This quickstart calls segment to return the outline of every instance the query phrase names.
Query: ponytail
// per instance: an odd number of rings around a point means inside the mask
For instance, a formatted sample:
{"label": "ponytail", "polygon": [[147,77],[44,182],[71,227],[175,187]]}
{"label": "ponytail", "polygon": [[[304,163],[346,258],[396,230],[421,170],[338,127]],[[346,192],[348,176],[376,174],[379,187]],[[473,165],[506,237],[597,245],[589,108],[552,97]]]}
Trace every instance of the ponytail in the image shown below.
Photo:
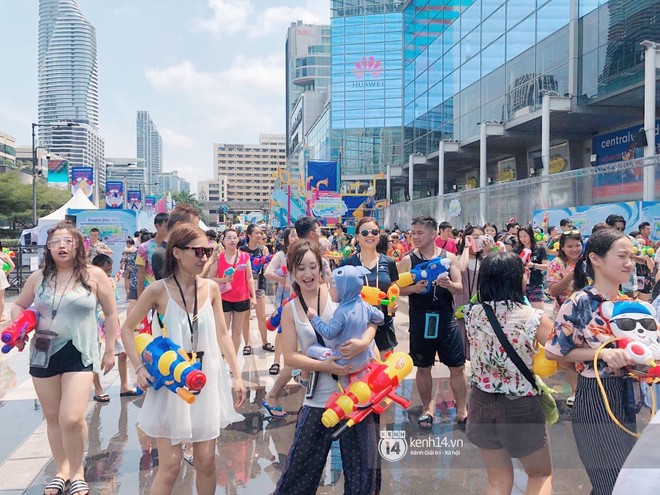
{"label": "ponytail", "polygon": [[581,255],[576,264],[574,271],[573,287],[574,291],[578,291],[582,289],[589,284],[589,277],[593,278],[593,270],[591,266],[590,260],[583,255]]}

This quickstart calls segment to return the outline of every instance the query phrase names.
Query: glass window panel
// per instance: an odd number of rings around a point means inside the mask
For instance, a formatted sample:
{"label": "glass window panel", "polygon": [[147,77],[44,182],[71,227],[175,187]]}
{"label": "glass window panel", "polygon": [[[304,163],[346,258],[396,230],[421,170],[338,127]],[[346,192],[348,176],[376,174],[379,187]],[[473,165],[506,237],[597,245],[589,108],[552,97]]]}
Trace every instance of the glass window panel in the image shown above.
{"label": "glass window panel", "polygon": [[477,0],[460,14],[461,35],[462,37],[477,27],[481,19],[481,0]]}
{"label": "glass window panel", "polygon": [[442,64],[442,70],[444,74],[448,74],[460,66],[460,45],[456,45],[443,57]]}
{"label": "glass window panel", "polygon": [[[549,36],[568,24],[570,13],[570,0],[552,0],[537,11],[538,22],[537,25],[537,43]],[[568,30],[564,36],[568,37]]]}
{"label": "glass window panel", "polygon": [[503,36],[483,50],[481,54],[482,66],[481,68],[482,72],[482,77],[499,68],[505,63],[505,37]]}
{"label": "glass window panel", "polygon": [[345,36],[345,43],[348,44],[355,44],[359,43],[360,44],[364,43],[364,35],[362,34],[357,34],[355,35],[349,35]]}
{"label": "glass window panel", "polygon": [[399,97],[397,98],[389,98],[385,99],[385,107],[390,108],[396,108],[400,109],[402,105],[401,104],[401,98]]}
{"label": "glass window panel", "polygon": [[460,85],[461,89],[465,88],[470,85],[476,81],[480,78],[481,72],[480,57],[475,57],[462,65],[461,70],[461,78]]}
{"label": "glass window panel", "polygon": [[351,120],[344,120],[343,127],[343,128],[347,129],[351,129],[360,128],[364,127],[365,120],[363,119],[355,119]]}
{"label": "glass window panel", "polygon": [[350,26],[346,26],[344,30],[344,34],[349,35],[354,35],[361,34],[366,31],[365,30],[364,26],[360,25],[348,25]]}
{"label": "glass window panel", "polygon": [[362,44],[353,44],[349,45],[345,45],[345,52],[347,56],[351,54],[357,54],[364,53],[364,45]]}
{"label": "glass window panel", "polygon": [[463,39],[459,46],[461,47],[461,62],[463,63],[471,59],[477,55],[479,51],[481,46],[480,37],[480,31],[478,28],[474,30]]}
{"label": "glass window panel", "polygon": [[429,104],[429,108],[432,109],[441,104],[443,100],[442,86],[441,82],[431,87],[428,94]]}
{"label": "glass window panel", "polygon": [[541,74],[567,61],[569,49],[568,42],[568,27],[565,28],[539,43],[536,48],[536,61],[537,73]]}
{"label": "glass window panel", "polygon": [[[385,39],[385,37],[384,32],[380,31],[382,32],[372,33],[365,33],[365,42],[368,43],[380,42],[382,43]],[[378,27],[382,29],[382,26],[378,26]]]}
{"label": "glass window panel", "polygon": [[495,99],[504,95],[505,89],[505,67],[501,67],[485,76],[482,81],[482,102],[487,103]]}
{"label": "glass window panel", "polygon": [[414,120],[414,104],[413,104],[406,106],[404,110],[404,120],[406,123],[406,125],[410,123]]}
{"label": "glass window panel", "polygon": [[463,140],[475,136],[479,134],[479,129],[477,124],[481,121],[480,116],[480,112],[481,111],[477,110],[470,113],[464,114],[460,119],[460,139]]}
{"label": "glass window panel", "polygon": [[365,100],[374,100],[379,99],[381,102],[381,107],[382,105],[382,101],[384,98],[384,89],[372,88],[367,88],[369,89],[365,89]]}
{"label": "glass window panel", "polygon": [[508,62],[530,47],[534,45],[535,41],[535,20],[534,16],[530,16],[506,34],[507,42],[506,58]]}
{"label": "glass window panel", "polygon": [[350,100],[352,101],[346,101],[345,104],[345,108],[348,110],[353,110],[362,109],[363,107],[363,102],[362,100],[356,101]]}
{"label": "glass window panel", "polygon": [[480,89],[481,85],[479,81],[466,88],[460,93],[461,101],[461,108],[463,112],[469,112],[478,108],[481,104],[481,100]]}
{"label": "glass window panel", "polygon": [[[401,98],[402,93],[401,88],[392,88],[386,87],[385,92],[385,97],[388,98],[393,98],[398,97],[396,98]],[[408,95],[406,95],[406,100],[408,97]],[[411,88],[412,90],[412,86],[408,86]]]}
{"label": "glass window panel", "polygon": [[579,16],[581,17],[596,9],[600,5],[605,2],[603,0],[579,0],[578,9],[579,7]]}
{"label": "glass window panel", "polygon": [[586,53],[590,52],[598,47],[599,39],[599,17],[598,12],[592,12],[580,20],[581,25],[580,29],[581,37],[581,53]]}
{"label": "glass window panel", "polygon": [[402,122],[401,121],[401,117],[399,116],[395,118],[386,118],[385,121],[385,126],[387,127],[400,126]]}
{"label": "glass window panel", "polygon": [[486,0],[482,5],[482,19],[485,19],[500,6],[504,5],[505,0]]}
{"label": "glass window panel", "polygon": [[482,106],[481,111],[482,119],[485,121],[489,120],[500,121],[504,121],[504,104],[505,100],[503,96],[489,103]]}
{"label": "glass window panel", "polygon": [[507,29],[511,28],[534,11],[536,7],[536,3],[535,0],[508,0],[507,7]]}
{"label": "glass window panel", "polygon": [[349,110],[345,111],[345,116],[347,119],[351,119],[362,118],[364,114],[364,110]]}
{"label": "glass window panel", "polygon": [[455,71],[455,72],[445,77],[446,78],[442,81],[443,87],[443,93],[446,98],[450,98],[457,94],[459,90],[459,71]]}
{"label": "glass window panel", "polygon": [[523,79],[527,80],[530,75],[535,75],[535,65],[534,48],[530,48],[522,54],[506,64],[507,82],[507,90],[514,88],[520,82],[515,82]]}
{"label": "glass window panel", "polygon": [[506,29],[506,9],[502,7],[490,17],[484,21],[481,26],[481,31],[482,35],[481,40],[481,46],[484,47],[488,45],[504,33]]}
{"label": "glass window panel", "polygon": [[344,120],[344,112],[342,111],[337,110],[333,109],[332,112],[332,117],[334,121],[340,120]]}
{"label": "glass window panel", "polygon": [[389,31],[384,34],[384,38],[386,42],[398,42],[400,43],[402,39],[402,35],[400,31]]}
{"label": "glass window panel", "polygon": [[582,57],[579,70],[580,86],[580,94],[590,98],[597,96],[598,92],[598,83],[599,65],[598,50],[594,50],[591,52],[586,54]]}
{"label": "glass window panel", "polygon": [[541,88],[544,89],[550,89],[556,91],[561,95],[568,93],[568,64],[563,64],[542,77]]}

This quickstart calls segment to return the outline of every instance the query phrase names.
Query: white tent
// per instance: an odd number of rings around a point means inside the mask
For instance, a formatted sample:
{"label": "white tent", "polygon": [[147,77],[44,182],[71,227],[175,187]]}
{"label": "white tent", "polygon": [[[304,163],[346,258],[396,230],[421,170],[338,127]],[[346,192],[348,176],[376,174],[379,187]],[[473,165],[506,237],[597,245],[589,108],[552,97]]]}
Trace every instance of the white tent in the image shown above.
{"label": "white tent", "polygon": [[81,210],[98,209],[90,200],[82,189],[78,189],[74,195],[61,207],[53,212],[39,219],[37,227],[25,231],[20,235],[23,240],[23,235],[29,231],[33,242],[36,240],[40,245],[46,242],[48,229],[60,222],[65,220],[65,217],[68,213],[69,209],[76,210]]}

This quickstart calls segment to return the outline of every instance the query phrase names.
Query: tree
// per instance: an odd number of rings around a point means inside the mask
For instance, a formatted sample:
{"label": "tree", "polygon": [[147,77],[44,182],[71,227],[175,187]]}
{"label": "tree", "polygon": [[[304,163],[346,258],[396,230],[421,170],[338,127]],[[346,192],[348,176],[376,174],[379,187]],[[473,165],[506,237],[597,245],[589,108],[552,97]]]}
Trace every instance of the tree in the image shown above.
{"label": "tree", "polygon": [[196,208],[199,213],[200,219],[208,224],[208,218],[204,212],[202,208],[201,202],[197,199],[195,194],[188,191],[172,192],[172,199],[175,204],[188,204]]}
{"label": "tree", "polygon": [[[22,183],[18,172],[0,174],[0,223],[18,223],[25,227],[32,224],[32,188],[31,179],[26,183]],[[65,204],[71,197],[69,190],[49,188],[44,180],[37,180],[37,217],[45,216]]]}

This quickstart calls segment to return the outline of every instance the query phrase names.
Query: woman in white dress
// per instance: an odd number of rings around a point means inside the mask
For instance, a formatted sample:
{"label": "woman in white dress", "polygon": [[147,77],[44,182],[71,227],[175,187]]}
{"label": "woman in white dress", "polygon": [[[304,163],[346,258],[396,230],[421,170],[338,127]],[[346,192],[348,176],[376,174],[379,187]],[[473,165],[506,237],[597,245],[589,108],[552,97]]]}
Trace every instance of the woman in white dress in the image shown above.
{"label": "woman in white dress", "polygon": [[[163,317],[163,328],[152,325],[153,336],[165,335],[189,353],[194,351],[198,356],[203,352],[202,365],[207,381],[193,404],[189,404],[164,387],[157,390],[148,390],[138,419],[138,426],[148,435],[156,439],[159,457],[159,468],[151,487],[152,494],[170,494],[179,476],[183,444],[192,444],[195,464],[197,494],[215,494],[216,480],[215,443],[221,428],[244,418],[233,409],[244,403],[246,396],[231,338],[225,324],[219,287],[211,281],[198,277],[212,251],[202,230],[190,224],[183,224],[176,227],[170,235],[166,253],[163,279],[150,285],[142,294],[129,314],[122,328],[122,335],[128,355],[136,369],[138,385],[142,390],[147,390],[153,380],[142,363],[133,338],[133,331],[151,308],[155,308]],[[233,386],[238,398],[233,407],[229,377],[223,359],[223,354],[233,373]]]}

